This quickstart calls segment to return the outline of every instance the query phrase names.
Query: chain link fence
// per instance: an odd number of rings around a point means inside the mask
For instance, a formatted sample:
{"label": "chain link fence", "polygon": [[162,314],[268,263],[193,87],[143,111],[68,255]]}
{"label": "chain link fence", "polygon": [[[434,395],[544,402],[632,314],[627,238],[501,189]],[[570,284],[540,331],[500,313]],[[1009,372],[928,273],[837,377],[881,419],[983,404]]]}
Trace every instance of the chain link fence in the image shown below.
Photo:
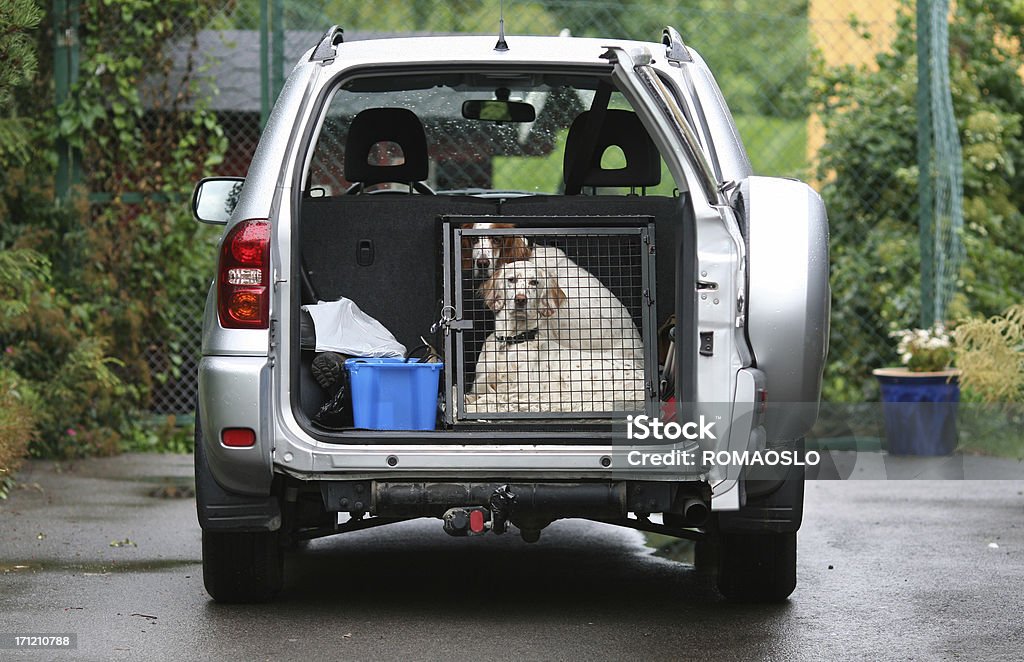
{"label": "chain link fence", "polygon": [[[700,52],[717,76],[758,174],[801,178],[812,183],[827,196],[835,183],[827,165],[817,155],[830,138],[814,111],[815,71],[844,66],[874,66],[875,56],[889,48],[897,27],[898,1],[783,0],[769,5],[748,0],[604,1],[563,0],[505,1],[506,34],[527,34],[619,37],[658,42],[664,25],[676,26],[686,42]],[[356,3],[343,0],[237,0],[216,15],[198,34],[183,35],[176,46],[175,68],[193,72],[204,82],[202,89],[228,140],[225,158],[210,174],[244,176],[267,114],[288,70],[331,24],[342,25],[347,41],[414,34],[470,33],[495,35],[498,28],[498,1],[409,0],[401,3]],[[832,335],[832,357],[857,356],[881,365],[892,356],[884,320],[856,300],[855,269],[833,284],[840,335]],[[194,368],[198,353],[202,300],[180,302],[178,318],[182,336],[176,343],[175,377],[156,385],[153,412],[179,414],[190,412],[195,395]],[[889,199],[887,183],[879,180],[868,195],[838,210],[855,218],[858,209],[888,207],[894,219],[916,215],[916,199]],[[846,246],[863,246],[873,230],[832,215],[834,259],[856,259],[862,253],[846,251]],[[562,175],[558,158],[536,157],[530,167],[555,179]],[[907,259],[904,274],[873,274],[876,286],[884,288],[883,278],[914,279],[915,264]],[[903,121],[915,123],[915,108],[900,97],[884,101],[902,104]],[[167,343],[153,345],[152,365],[166,365]],[[870,390],[860,383],[832,391],[836,398]],[[886,246],[876,250],[908,250],[907,246]],[[491,177],[501,179],[500,159]],[[916,310],[917,300],[897,302]],[[908,176],[894,167],[894,177]],[[873,158],[891,157],[880,150]]]}

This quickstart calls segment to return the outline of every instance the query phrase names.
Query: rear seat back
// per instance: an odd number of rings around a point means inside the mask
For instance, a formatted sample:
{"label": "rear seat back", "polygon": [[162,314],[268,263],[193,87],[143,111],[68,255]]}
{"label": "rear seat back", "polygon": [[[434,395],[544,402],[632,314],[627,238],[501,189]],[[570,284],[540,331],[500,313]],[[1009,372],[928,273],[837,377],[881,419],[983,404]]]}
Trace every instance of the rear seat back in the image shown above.
{"label": "rear seat back", "polygon": [[328,301],[343,296],[353,300],[362,310],[382,323],[410,350],[421,343],[418,337],[427,335],[440,312],[442,261],[438,216],[451,214],[492,215],[497,213],[498,201],[478,198],[417,195],[378,194],[312,198],[303,201],[301,236],[302,261],[317,298]]}

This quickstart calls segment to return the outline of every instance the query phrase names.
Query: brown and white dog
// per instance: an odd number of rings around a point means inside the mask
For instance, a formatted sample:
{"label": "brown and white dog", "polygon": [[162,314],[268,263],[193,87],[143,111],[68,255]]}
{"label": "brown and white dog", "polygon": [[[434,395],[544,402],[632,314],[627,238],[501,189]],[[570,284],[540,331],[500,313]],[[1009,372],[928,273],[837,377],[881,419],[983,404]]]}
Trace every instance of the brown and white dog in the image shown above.
{"label": "brown and white dog", "polygon": [[[462,237],[462,269],[464,273],[472,273],[474,279],[481,280],[488,278],[499,265],[518,260],[525,260],[531,257],[532,249],[523,236],[498,235],[492,236]],[[517,226],[509,223],[475,223],[462,225],[466,229],[510,229]]]}
{"label": "brown and white dog", "polygon": [[[546,324],[554,340],[569,348],[611,352],[613,356],[642,362],[643,345],[631,315],[618,298],[598,278],[578,265],[558,247],[530,244],[525,237],[514,235],[496,235],[479,237],[463,237],[462,262],[464,271],[472,270],[476,279],[487,278],[504,265],[519,261],[530,260],[557,280],[566,298],[566,305],[557,307]],[[511,223],[477,223],[469,226],[475,229],[515,228]]]}
{"label": "brown and white dog", "polygon": [[533,260],[521,260],[502,265],[481,288],[481,295],[495,316],[495,329],[485,341],[477,362],[475,378],[466,399],[467,412],[476,413],[503,412],[578,412],[632,409],[642,405],[644,378],[642,362],[625,358],[616,352],[582,349],[565,345],[558,338],[558,313],[568,308],[571,301],[555,276]]}

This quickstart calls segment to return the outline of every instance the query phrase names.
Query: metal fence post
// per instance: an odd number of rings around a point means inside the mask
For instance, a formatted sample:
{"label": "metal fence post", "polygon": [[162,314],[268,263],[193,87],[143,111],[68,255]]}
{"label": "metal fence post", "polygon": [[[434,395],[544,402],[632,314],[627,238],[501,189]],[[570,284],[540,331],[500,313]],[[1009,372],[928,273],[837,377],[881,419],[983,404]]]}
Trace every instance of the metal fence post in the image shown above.
{"label": "metal fence post", "polygon": [[283,87],[284,79],[284,45],[285,40],[284,17],[284,0],[261,0],[259,29],[260,35],[260,75],[261,87],[260,126],[264,128],[274,102]]}
{"label": "metal fence post", "polygon": [[919,197],[919,233],[921,260],[920,282],[921,326],[926,328],[935,323],[934,232],[933,141],[931,102],[932,69],[931,62],[935,55],[931,31],[931,20],[932,0],[918,0],[916,8],[917,52],[917,64],[918,84],[916,97],[917,115],[917,149]]}
{"label": "metal fence post", "polygon": [[265,127],[270,111],[270,81],[269,58],[269,0],[260,0],[260,7],[259,29],[260,37],[260,128]]}
{"label": "metal fence post", "polygon": [[272,95],[270,100],[272,106],[284,85],[284,57],[285,37],[283,0],[272,0],[271,26],[273,31],[271,62],[271,85]]}
{"label": "metal fence post", "polygon": [[[80,58],[78,32],[79,24],[79,0],[53,0],[54,30],[54,60],[55,104],[58,108],[68,99],[71,87],[77,82]],[[57,143],[58,164],[55,184],[56,194],[59,199],[66,199],[70,196],[72,187],[81,181],[80,160],[76,150],[64,139],[58,136]]]}

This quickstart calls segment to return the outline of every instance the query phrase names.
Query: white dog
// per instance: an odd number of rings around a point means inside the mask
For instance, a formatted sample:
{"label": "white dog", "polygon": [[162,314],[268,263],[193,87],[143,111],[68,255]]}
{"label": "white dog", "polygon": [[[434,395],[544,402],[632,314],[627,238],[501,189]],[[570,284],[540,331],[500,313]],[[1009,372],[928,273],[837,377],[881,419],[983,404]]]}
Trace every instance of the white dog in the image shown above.
{"label": "white dog", "polygon": [[476,376],[466,400],[468,412],[571,412],[631,410],[641,409],[644,398],[644,375],[642,362],[622,357],[621,352],[588,350],[570,347],[559,341],[558,312],[571,304],[571,299],[550,272],[530,259],[504,264],[481,287],[481,295],[495,315],[495,331],[486,339],[476,365]]}
{"label": "white dog", "polygon": [[[494,270],[516,261],[530,260],[557,280],[565,295],[566,303],[555,310],[546,324],[550,338],[569,348],[606,352],[611,352],[613,356],[639,362],[643,361],[643,343],[631,316],[618,298],[600,280],[577,264],[557,247],[529,244],[524,236],[508,235],[495,235],[470,238],[463,245],[463,267],[472,269],[474,276],[481,279],[492,275]],[[475,229],[512,228],[511,224],[480,223],[470,226]]]}

